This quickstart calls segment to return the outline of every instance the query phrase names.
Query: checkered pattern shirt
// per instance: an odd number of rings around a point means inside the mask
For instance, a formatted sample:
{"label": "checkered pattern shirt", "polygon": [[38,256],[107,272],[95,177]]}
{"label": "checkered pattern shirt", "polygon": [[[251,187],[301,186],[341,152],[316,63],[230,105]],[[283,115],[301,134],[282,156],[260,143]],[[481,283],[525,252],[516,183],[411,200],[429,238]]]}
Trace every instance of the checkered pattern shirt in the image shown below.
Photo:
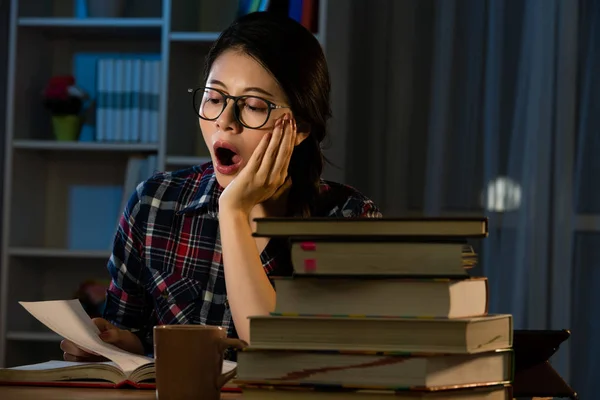
{"label": "checkered pattern shirt", "polygon": [[[217,184],[212,163],[171,173],[161,173],[140,184],[132,195],[122,216],[115,237],[112,254],[108,263],[108,270],[112,279],[107,295],[104,317],[118,327],[135,332],[141,340],[148,355],[153,355],[152,327],[161,324],[202,324],[226,327],[229,337],[237,337],[226,293],[218,216],[218,201],[222,188]],[[371,201],[349,186],[322,181],[319,201],[323,207],[317,216],[342,217],[381,217],[380,212]],[[280,239],[271,239],[260,256],[265,272],[273,276],[291,275],[293,271],[287,243]]]}

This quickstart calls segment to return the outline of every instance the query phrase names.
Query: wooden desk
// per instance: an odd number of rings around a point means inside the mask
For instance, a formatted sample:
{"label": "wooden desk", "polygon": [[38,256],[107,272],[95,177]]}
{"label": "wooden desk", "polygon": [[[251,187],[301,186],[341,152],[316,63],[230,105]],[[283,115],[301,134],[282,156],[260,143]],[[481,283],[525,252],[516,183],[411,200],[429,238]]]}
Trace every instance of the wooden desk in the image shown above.
{"label": "wooden desk", "polygon": [[[77,388],[43,387],[0,386],[0,399],[5,400],[27,400],[31,399],[38,400],[62,400],[66,399],[97,400],[110,400],[114,399],[133,400],[155,400],[155,390],[121,389],[99,389]],[[221,400],[243,400],[242,393],[222,393]],[[535,397],[531,400],[551,400],[551,398],[545,398]]]}
{"label": "wooden desk", "polygon": [[[88,400],[111,400],[115,399],[130,400],[155,400],[155,390],[121,389],[101,389],[79,388],[43,387],[5,386],[0,386],[0,399],[5,400],[63,400],[67,399]],[[223,393],[221,399],[226,400],[242,400],[242,395],[239,393]]]}

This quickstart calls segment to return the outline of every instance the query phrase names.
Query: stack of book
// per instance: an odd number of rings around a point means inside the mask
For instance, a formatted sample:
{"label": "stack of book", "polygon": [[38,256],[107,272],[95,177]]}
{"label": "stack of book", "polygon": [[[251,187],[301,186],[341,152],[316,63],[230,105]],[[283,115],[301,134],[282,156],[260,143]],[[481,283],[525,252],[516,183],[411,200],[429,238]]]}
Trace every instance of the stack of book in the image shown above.
{"label": "stack of book", "polygon": [[488,286],[486,277],[470,277],[469,270],[478,260],[466,242],[488,236],[487,219],[314,219],[257,219],[254,236],[290,239],[294,277],[274,278],[277,300],[275,312],[268,316],[250,317],[250,346],[238,354],[238,372],[236,383],[243,388],[245,399],[383,399],[394,395],[404,398],[468,399],[505,400],[512,399],[513,359],[512,345],[513,331],[511,315],[492,315],[488,313]]}

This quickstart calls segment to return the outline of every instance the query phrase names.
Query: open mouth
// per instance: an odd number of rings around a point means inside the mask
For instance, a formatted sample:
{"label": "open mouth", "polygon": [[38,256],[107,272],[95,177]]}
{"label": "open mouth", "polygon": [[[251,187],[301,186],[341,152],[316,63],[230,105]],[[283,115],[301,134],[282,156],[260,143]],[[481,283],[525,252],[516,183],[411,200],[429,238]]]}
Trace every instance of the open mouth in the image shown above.
{"label": "open mouth", "polygon": [[242,161],[242,157],[238,154],[238,150],[231,144],[224,141],[220,141],[215,143],[213,147],[217,170],[222,173],[227,175],[236,173],[239,169]]}
{"label": "open mouth", "polygon": [[234,151],[228,148],[223,147],[219,147],[215,149],[215,155],[220,165],[226,166],[230,166],[238,163],[241,157]]}

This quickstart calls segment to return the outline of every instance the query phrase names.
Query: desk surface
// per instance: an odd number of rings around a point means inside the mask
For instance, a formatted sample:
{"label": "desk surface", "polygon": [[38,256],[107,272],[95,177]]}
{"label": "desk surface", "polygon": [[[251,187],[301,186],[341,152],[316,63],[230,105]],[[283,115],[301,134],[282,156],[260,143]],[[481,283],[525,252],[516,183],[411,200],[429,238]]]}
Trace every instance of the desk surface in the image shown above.
{"label": "desk surface", "polygon": [[[44,400],[62,400],[67,399],[90,400],[110,400],[114,399],[133,400],[155,400],[155,390],[123,389],[101,389],[79,388],[43,387],[7,386],[0,386],[0,399],[5,400],[23,400],[27,399]],[[242,395],[239,393],[222,393],[221,399],[234,400],[242,400]]]}
{"label": "desk surface", "polygon": [[[25,400],[29,399],[42,400],[62,400],[66,399],[91,400],[110,400],[114,399],[133,400],[155,400],[155,390],[123,389],[101,389],[79,388],[45,387],[5,386],[0,386],[0,399],[5,400]],[[221,393],[221,400],[243,400],[242,393]],[[531,400],[552,400],[552,398],[543,398],[535,397]]]}

